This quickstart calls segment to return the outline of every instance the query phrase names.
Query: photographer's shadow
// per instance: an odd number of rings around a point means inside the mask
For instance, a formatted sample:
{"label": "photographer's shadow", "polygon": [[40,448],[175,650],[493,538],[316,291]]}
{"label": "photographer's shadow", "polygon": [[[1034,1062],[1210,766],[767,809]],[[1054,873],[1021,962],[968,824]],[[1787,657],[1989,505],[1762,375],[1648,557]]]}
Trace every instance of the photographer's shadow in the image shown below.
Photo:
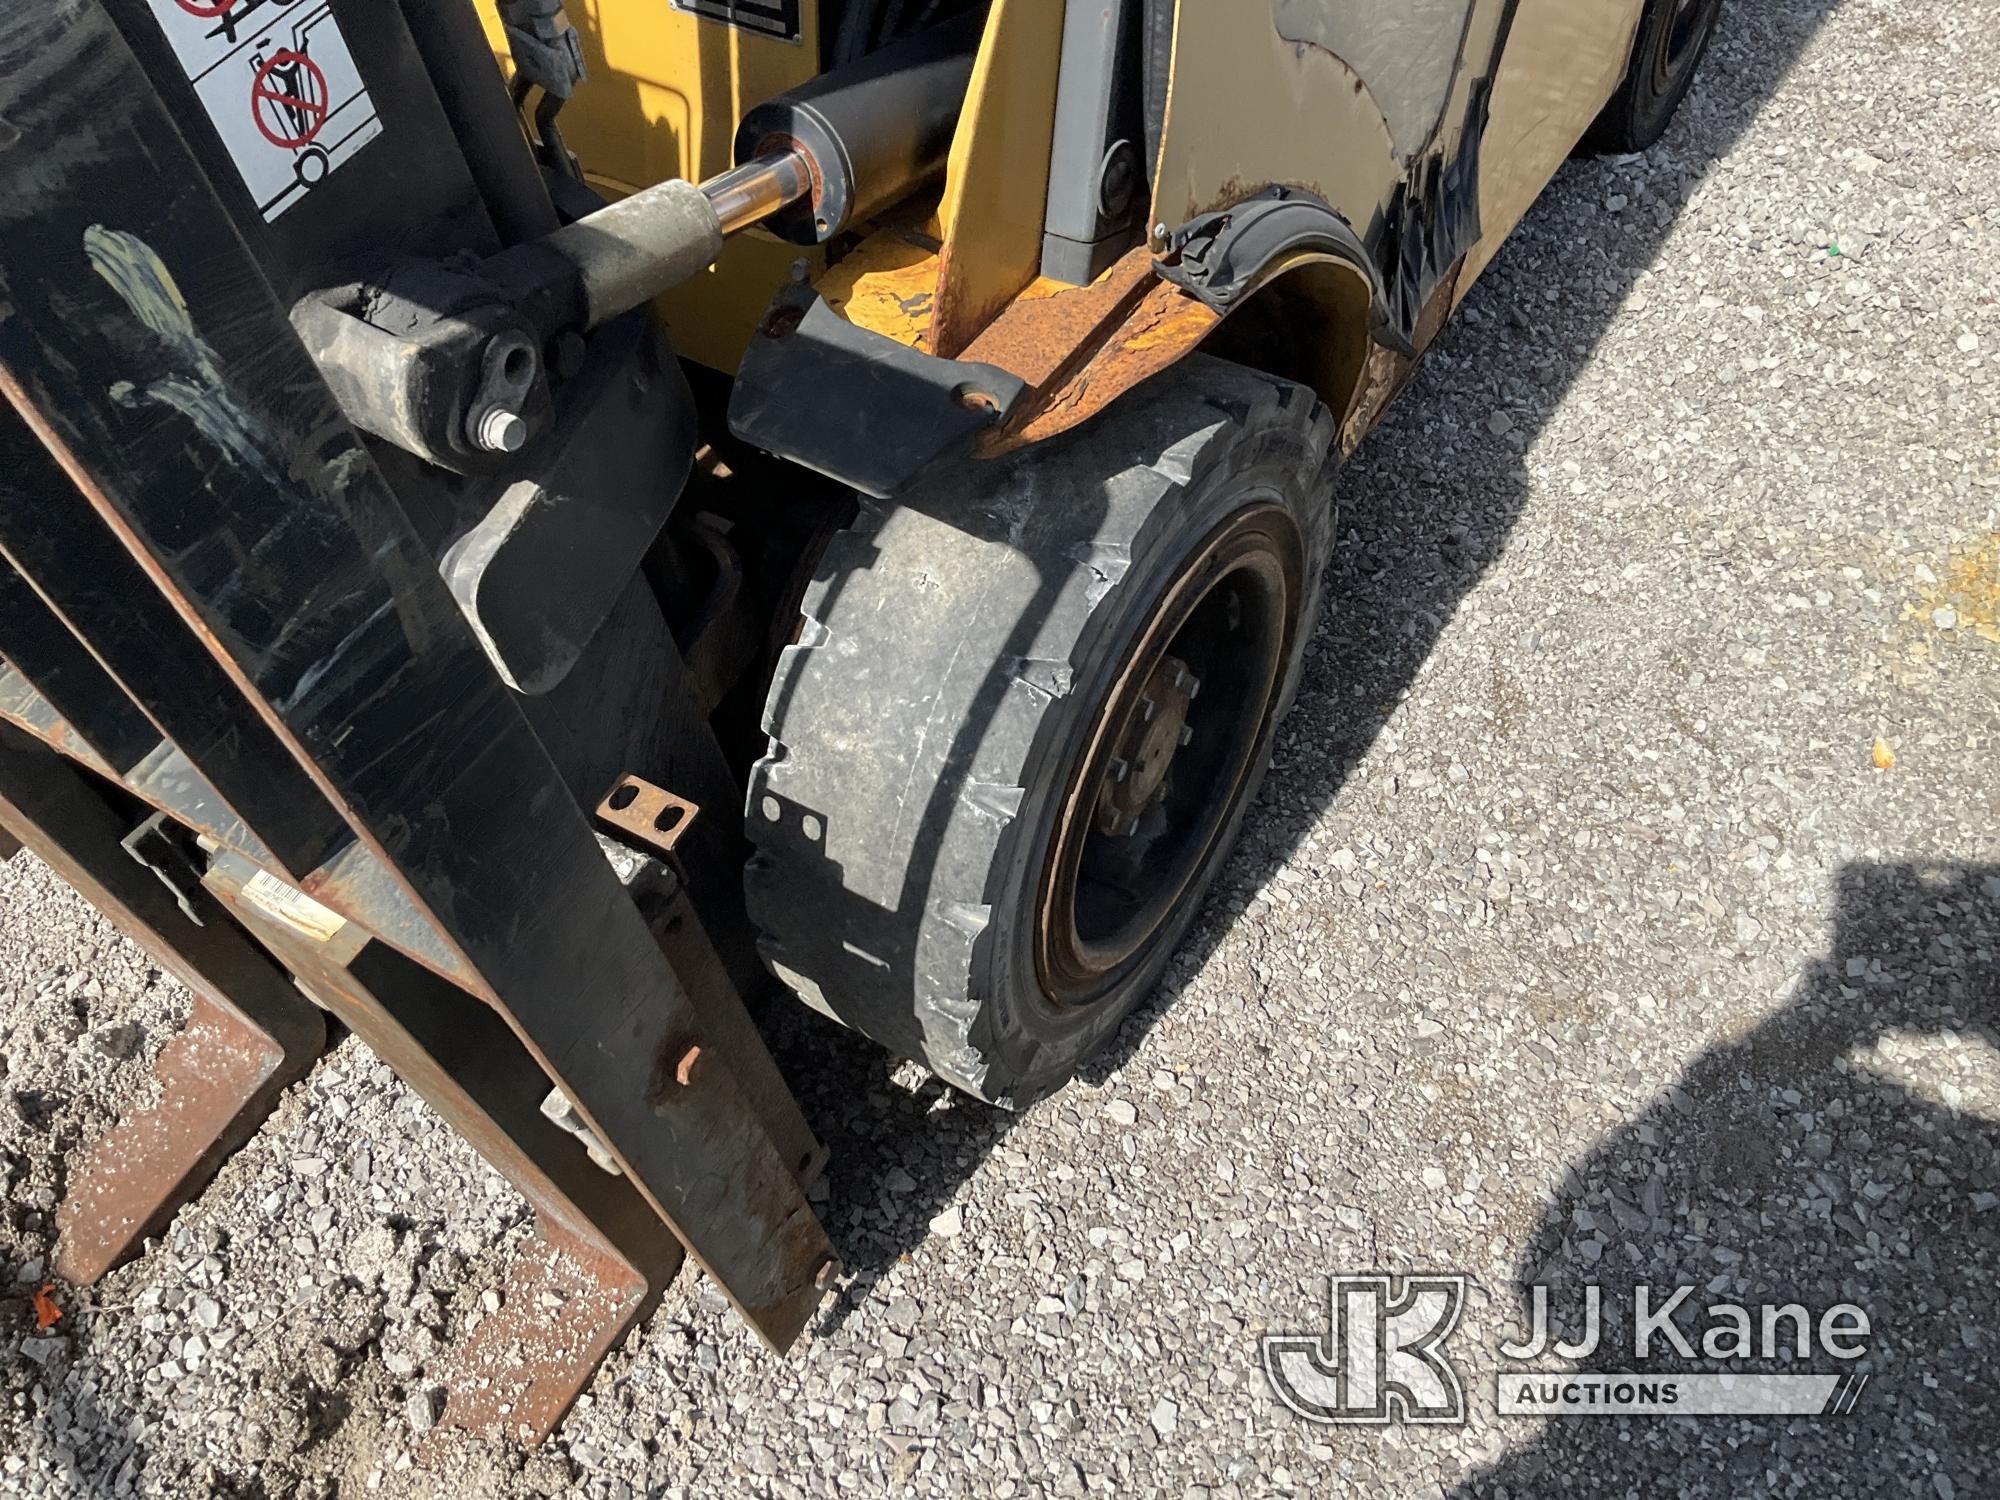
{"label": "photographer's shadow", "polygon": [[1590,1370],[1724,1368],[1715,1362],[1682,1360],[1658,1337],[1651,1362],[1634,1361],[1631,1319],[1635,1287],[1648,1286],[1655,1310],[1680,1285],[1694,1287],[1677,1320],[1698,1348],[1708,1306],[1802,1303],[1815,1317],[1840,1302],[1858,1305],[1872,1322],[1866,1355],[1848,1365],[1824,1355],[1760,1369],[1864,1372],[1870,1378],[1851,1415],[1807,1418],[1564,1417],[1461,1487],[1463,1496],[1628,1493],[1980,1496],[2000,1490],[2000,1056],[1979,1056],[2000,1042],[2000,866],[1850,864],[1840,874],[1835,945],[1778,1015],[1694,1060],[1676,1086],[1564,1174],[1565,1188],[1518,1263],[1515,1330],[1527,1330],[1532,1286],[1547,1285],[1558,1333],[1574,1336],[1585,1284],[1600,1285],[1606,1322]]}

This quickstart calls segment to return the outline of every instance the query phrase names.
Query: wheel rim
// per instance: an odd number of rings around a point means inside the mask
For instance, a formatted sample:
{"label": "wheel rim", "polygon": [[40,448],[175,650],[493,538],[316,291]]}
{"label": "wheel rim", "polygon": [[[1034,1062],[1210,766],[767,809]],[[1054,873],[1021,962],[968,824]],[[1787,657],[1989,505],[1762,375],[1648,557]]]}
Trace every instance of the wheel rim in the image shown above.
{"label": "wheel rim", "polygon": [[1653,84],[1655,95],[1663,95],[1670,90],[1698,53],[1717,11],[1715,0],[1677,0],[1672,18],[1661,34],[1661,40],[1655,56]]}
{"label": "wheel rim", "polygon": [[1242,796],[1270,727],[1289,653],[1304,558],[1297,528],[1279,506],[1259,501],[1240,510],[1207,538],[1160,596],[1096,715],[1064,796],[1041,889],[1036,930],[1036,965],[1043,991],[1061,1008],[1084,1007],[1102,998],[1148,954],[1191,893]]}

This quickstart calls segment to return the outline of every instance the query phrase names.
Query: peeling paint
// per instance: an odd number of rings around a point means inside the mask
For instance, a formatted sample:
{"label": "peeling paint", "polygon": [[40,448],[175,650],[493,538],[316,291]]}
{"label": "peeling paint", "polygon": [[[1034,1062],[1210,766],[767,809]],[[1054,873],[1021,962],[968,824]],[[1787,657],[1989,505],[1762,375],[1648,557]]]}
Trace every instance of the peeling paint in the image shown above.
{"label": "peeling paint", "polygon": [[1357,86],[1364,89],[1387,122],[1396,154],[1406,166],[1429,142],[1451,94],[1475,0],[1406,0],[1395,6],[1329,4],[1327,0],[1274,0],[1274,27],[1280,39],[1325,53],[1354,73]]}

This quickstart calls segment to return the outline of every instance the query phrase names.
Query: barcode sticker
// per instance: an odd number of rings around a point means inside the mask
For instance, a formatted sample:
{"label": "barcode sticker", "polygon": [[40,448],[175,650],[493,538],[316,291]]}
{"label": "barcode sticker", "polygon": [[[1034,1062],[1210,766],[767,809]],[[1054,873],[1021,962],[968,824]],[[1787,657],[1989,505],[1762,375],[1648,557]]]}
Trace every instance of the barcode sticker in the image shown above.
{"label": "barcode sticker", "polygon": [[260,869],[242,888],[243,898],[272,918],[318,941],[329,941],[345,927],[346,920],[298,890]]}

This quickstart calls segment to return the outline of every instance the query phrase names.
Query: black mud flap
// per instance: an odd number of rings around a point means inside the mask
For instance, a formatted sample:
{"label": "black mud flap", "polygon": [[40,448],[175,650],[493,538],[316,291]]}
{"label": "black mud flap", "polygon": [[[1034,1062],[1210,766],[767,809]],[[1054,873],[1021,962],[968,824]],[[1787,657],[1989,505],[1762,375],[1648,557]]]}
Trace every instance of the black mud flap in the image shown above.
{"label": "black mud flap", "polygon": [[1322,198],[1301,189],[1275,186],[1230,209],[1201,216],[1167,236],[1166,257],[1155,262],[1156,272],[1226,318],[1257,285],[1268,268],[1300,252],[1313,251],[1345,260],[1367,279],[1371,294],[1371,334],[1399,352],[1415,355],[1406,330],[1390,319],[1391,300],[1385,290],[1381,270],[1349,223]]}

